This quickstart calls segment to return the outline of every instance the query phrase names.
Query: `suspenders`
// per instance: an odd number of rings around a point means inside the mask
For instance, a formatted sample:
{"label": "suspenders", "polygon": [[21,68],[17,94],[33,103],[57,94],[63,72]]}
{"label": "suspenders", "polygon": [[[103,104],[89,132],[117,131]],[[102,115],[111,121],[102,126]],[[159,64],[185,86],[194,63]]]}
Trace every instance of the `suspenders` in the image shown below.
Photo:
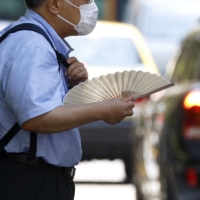
{"label": "suspenders", "polygon": [[18,32],[16,31],[28,30],[36,32],[44,36],[54,50],[56,54],[59,66],[61,62],[64,66],[68,67],[68,64],[65,57],[55,49],[53,44],[46,33],[38,26],[34,24],[28,23],[23,23],[25,24],[21,24],[14,27],[10,29],[0,37],[0,43],[9,35],[7,34]]}
{"label": "suspenders", "polygon": [[[61,62],[67,69],[68,65],[68,64],[65,57],[55,49],[53,44],[47,35],[41,28],[36,25],[29,23],[25,23],[16,26],[10,29],[6,32],[0,37],[0,44],[10,33],[14,33],[18,31],[24,30],[28,30],[36,32],[44,36],[54,50],[55,51],[59,66],[59,70]],[[20,130],[21,128],[17,122],[5,135],[0,141],[0,155],[4,152],[4,148],[10,141]],[[37,147],[37,133],[31,132],[30,135],[29,157],[30,159],[34,159],[36,157]]]}

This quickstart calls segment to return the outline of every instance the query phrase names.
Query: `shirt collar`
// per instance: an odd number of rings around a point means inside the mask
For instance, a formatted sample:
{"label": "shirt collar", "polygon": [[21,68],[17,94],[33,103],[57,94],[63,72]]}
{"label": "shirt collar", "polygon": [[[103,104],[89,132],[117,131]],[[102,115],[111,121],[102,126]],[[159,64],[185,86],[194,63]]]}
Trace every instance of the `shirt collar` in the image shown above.
{"label": "shirt collar", "polygon": [[18,22],[24,22],[22,23],[29,21],[27,22],[33,23],[41,27],[50,37],[50,38],[54,44],[56,49],[61,53],[67,57],[68,57],[70,52],[73,50],[67,42],[59,36],[50,24],[43,18],[37,13],[34,11],[30,9],[27,9],[27,10],[24,17],[21,17]]}

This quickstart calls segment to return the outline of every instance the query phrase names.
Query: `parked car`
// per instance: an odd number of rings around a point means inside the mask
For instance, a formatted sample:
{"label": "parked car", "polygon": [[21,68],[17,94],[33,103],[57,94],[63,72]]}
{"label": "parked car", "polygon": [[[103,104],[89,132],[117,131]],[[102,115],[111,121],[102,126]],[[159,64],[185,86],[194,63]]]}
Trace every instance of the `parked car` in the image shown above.
{"label": "parked car", "polygon": [[143,108],[140,122],[136,132],[135,138],[137,146],[134,146],[134,178],[137,194],[139,200],[149,200],[157,198],[163,200],[200,200],[200,135],[200,27],[190,33],[183,41],[179,50],[171,59],[167,66],[166,77],[177,85],[164,91],[153,94],[146,103]]}
{"label": "parked car", "polygon": [[157,65],[160,71],[161,75],[164,75],[165,68],[168,61],[171,55],[179,48],[180,42],[190,29],[192,27],[199,21],[200,17],[200,2],[197,0],[181,0],[183,1],[175,0],[128,0],[128,2],[124,14],[123,21],[129,23],[134,24],[141,32],[144,36],[151,51]]}
{"label": "parked car", "polygon": [[[135,26],[122,23],[98,21],[95,30],[90,35],[82,37],[74,37],[66,38],[67,42],[75,49],[69,56],[76,56],[81,61],[85,63],[85,65],[88,70],[90,79],[110,73],[114,73],[118,71],[132,70],[141,70],[159,74],[158,70],[145,42],[141,34]],[[135,133],[135,129],[137,126],[137,119],[140,114],[141,109],[140,106],[146,100],[144,99],[137,102],[134,111],[133,117],[128,117],[120,123],[116,125],[109,125],[101,121],[88,124],[80,127],[80,131],[82,140],[83,155],[82,160],[101,159],[122,159],[125,164],[125,169],[127,176],[126,181],[132,181],[133,163],[133,150],[134,143],[133,136]]]}

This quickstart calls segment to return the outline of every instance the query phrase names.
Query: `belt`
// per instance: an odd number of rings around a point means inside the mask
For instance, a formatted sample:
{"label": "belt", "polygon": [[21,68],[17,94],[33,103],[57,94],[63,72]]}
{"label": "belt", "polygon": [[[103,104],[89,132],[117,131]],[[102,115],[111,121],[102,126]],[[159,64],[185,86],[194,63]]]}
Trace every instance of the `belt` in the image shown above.
{"label": "belt", "polygon": [[73,179],[74,179],[76,169],[73,167],[60,167],[49,164],[42,160],[42,158],[38,158],[30,159],[26,153],[3,153],[3,156],[2,154],[1,158],[9,160],[13,160],[18,161],[23,163],[28,164],[34,165],[51,171],[55,171],[64,175],[68,175],[69,176]]}

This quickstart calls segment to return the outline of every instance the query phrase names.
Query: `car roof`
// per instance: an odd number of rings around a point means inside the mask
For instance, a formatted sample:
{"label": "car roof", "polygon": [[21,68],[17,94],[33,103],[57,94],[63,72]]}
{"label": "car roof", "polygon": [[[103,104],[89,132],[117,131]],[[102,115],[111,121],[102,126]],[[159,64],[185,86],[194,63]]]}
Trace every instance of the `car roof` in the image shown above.
{"label": "car roof", "polygon": [[145,40],[140,32],[134,25],[121,22],[119,22],[103,21],[99,20],[93,32],[86,37],[90,37],[92,38],[105,37],[117,37],[128,38],[132,40],[136,47],[143,63],[145,65],[149,66],[155,73],[159,74],[159,71],[151,54]]}
{"label": "car roof", "polygon": [[94,30],[89,36],[92,37],[111,37],[109,36],[116,37],[132,37],[132,34],[139,34],[137,28],[135,26],[128,24],[120,22],[103,21],[99,20],[97,23],[97,25]]}

